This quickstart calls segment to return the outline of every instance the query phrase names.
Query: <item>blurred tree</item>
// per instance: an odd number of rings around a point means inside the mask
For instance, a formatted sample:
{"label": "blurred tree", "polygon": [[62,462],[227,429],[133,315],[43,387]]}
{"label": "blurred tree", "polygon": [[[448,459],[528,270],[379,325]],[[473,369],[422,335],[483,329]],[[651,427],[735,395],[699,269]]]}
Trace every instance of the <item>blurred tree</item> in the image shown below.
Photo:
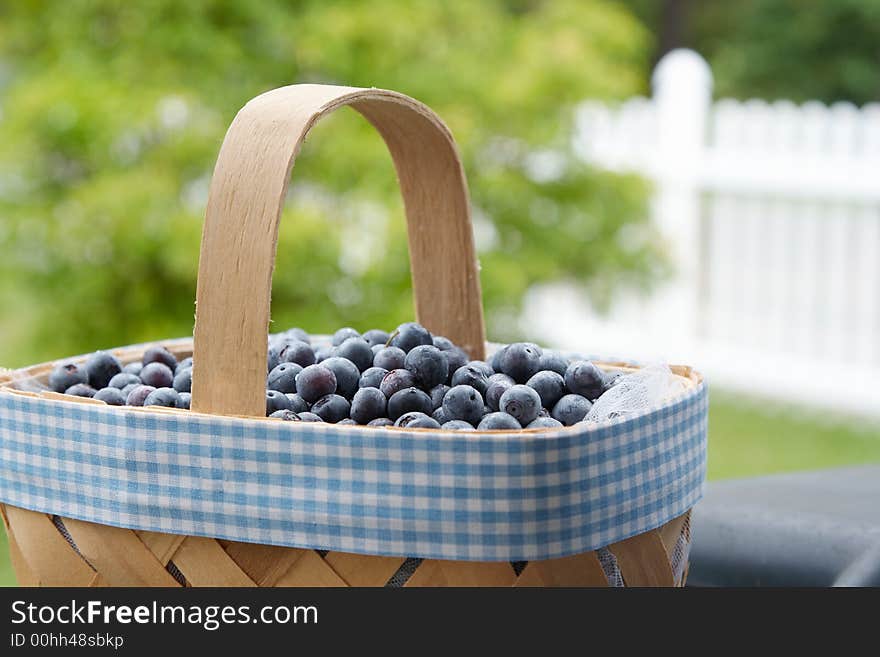
{"label": "blurred tree", "polygon": [[[398,1],[166,0],[122,4],[111,0],[68,0],[64,4],[45,1],[0,4],[0,273],[0,362],[7,365],[191,332],[199,236],[210,175],[223,134],[237,109],[253,95],[282,84],[315,81],[394,88],[430,104],[449,123],[462,149],[473,197],[490,333],[508,335],[524,292],[532,283],[560,279],[580,280],[600,302],[623,280],[643,284],[662,270],[662,259],[644,215],[645,188],[639,180],[589,170],[571,156],[569,142],[573,104],[585,97],[623,98],[636,91],[646,60],[646,34],[627,12],[605,0],[507,1],[428,3]],[[300,325],[315,332],[349,324],[361,328],[391,326],[412,316],[404,224],[393,169],[380,138],[355,112],[339,112],[317,126],[299,161],[280,237],[273,312],[276,326]]]}
{"label": "blurred tree", "polygon": [[880,78],[877,73],[880,63],[880,3],[876,0],[743,0],[736,2],[721,0],[623,0],[624,4],[656,32],[656,57],[673,47],[691,47],[706,57],[713,69],[716,95],[740,98],[790,99],[799,102],[815,99],[826,102],[849,101],[859,104],[880,100]]}

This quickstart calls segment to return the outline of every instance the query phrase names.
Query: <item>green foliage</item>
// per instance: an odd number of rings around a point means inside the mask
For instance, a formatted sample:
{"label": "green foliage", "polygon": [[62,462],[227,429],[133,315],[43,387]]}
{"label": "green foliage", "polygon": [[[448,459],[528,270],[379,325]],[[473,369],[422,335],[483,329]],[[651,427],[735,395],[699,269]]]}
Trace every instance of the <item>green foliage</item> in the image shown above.
{"label": "green foliage", "polygon": [[[724,24],[725,38],[715,40],[717,47],[707,53],[717,79],[718,95],[740,97],[785,98],[800,102],[815,99],[830,102],[845,100],[860,104],[880,99],[880,82],[876,73],[880,62],[877,45],[880,40],[880,4],[875,0],[753,0],[747,3],[732,3],[739,11],[732,16],[736,22]],[[707,15],[706,28],[721,27]]]}
{"label": "green foliage", "polygon": [[814,99],[826,102],[847,101],[859,104],[880,100],[880,82],[876,73],[880,62],[877,45],[880,40],[880,4],[875,0],[705,0],[696,3],[684,0],[621,0],[624,5],[656,32],[661,32],[673,5],[680,5],[682,19],[677,28],[683,45],[694,49],[706,57],[713,69],[716,96],[742,98],[788,99],[798,102]]}
{"label": "green foliage", "polygon": [[[534,283],[563,278],[581,281],[600,303],[622,281],[647,283],[662,263],[646,221],[644,185],[635,179],[592,171],[575,161],[569,148],[573,104],[585,97],[623,98],[637,90],[646,55],[646,34],[624,10],[606,0],[444,2],[283,0],[202,0],[120,3],[109,0],[67,0],[62,7],[50,1],[0,4],[0,225],[0,362],[8,366],[139,341],[185,335],[191,332],[200,231],[208,182],[223,133],[239,107],[257,93],[285,84],[314,81],[394,88],[428,103],[449,123],[461,147],[475,208],[490,332],[506,336],[525,290]],[[389,327],[412,316],[404,224],[393,168],[379,136],[356,113],[345,110],[318,125],[298,161],[280,237],[272,312],[277,326],[300,325],[315,332],[343,325]],[[535,174],[535,160],[562,162],[558,175]]]}

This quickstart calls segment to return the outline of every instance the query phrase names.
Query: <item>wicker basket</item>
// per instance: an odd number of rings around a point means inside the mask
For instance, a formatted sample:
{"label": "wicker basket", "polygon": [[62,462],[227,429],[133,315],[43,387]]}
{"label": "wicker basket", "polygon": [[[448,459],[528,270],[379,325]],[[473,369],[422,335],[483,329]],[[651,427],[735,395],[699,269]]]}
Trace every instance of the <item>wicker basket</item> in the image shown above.
{"label": "wicker basket", "polygon": [[[698,499],[705,469],[706,389],[699,375],[687,367],[672,368],[689,386],[686,395],[650,412],[594,430],[580,426],[548,431],[467,433],[467,441],[451,432],[287,423],[264,418],[266,339],[278,225],[293,162],[305,136],[319,118],[345,104],[357,110],[381,133],[394,159],[406,208],[416,315],[423,325],[463,346],[476,359],[487,353],[466,183],[451,134],[431,110],[407,97],[390,91],[299,84],[257,96],[239,112],[225,138],[213,176],[202,241],[194,339],[162,342],[180,357],[194,355],[192,411],[104,406],[100,401],[57,395],[44,386],[54,362],[0,375],[0,506],[19,583],[30,586],[656,586],[683,585],[687,570],[689,507]],[[276,509],[262,515],[254,496],[289,496],[290,519]],[[364,491],[369,491],[376,516],[351,519]],[[114,350],[123,363],[138,360],[148,344]],[[430,491],[412,506],[398,489]],[[419,478],[431,474],[456,482],[425,487]],[[363,478],[354,457],[379,467]],[[298,456],[273,460],[289,444]],[[275,481],[290,482],[299,494],[275,486]],[[392,494],[376,493],[376,478]],[[451,464],[438,471],[432,457]],[[614,508],[605,501],[629,495]],[[307,464],[324,477],[311,480]],[[409,468],[392,472],[402,457]],[[347,489],[345,473],[357,484]],[[223,523],[235,509],[236,522]],[[538,491],[554,493],[537,501]]]}

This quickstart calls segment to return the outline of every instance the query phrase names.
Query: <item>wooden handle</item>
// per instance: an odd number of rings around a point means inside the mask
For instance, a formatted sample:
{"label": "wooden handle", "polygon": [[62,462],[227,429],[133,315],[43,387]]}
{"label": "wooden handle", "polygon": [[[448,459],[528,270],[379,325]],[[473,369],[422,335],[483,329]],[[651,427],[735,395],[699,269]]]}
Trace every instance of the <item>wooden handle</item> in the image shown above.
{"label": "wooden handle", "polygon": [[416,318],[431,331],[446,336],[469,351],[472,358],[483,358],[485,337],[479,279],[471,226],[467,185],[453,139],[445,125],[429,108],[404,95],[384,90],[307,84],[278,88],[254,98],[238,113],[225,136],[212,179],[201,243],[194,339],[192,410],[214,414],[264,416],[271,286],[280,217],[294,160],[309,130],[323,116],[346,104],[360,112],[382,135],[393,157],[406,210]]}

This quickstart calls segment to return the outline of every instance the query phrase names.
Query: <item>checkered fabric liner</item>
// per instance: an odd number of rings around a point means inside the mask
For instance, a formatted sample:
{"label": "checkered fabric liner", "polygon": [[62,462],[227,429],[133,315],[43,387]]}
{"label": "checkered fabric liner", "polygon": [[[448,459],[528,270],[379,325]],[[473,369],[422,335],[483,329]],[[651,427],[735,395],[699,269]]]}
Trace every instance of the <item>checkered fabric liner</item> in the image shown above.
{"label": "checkered fabric liner", "polygon": [[700,499],[705,472],[708,394],[704,383],[657,409],[604,424],[533,433],[466,433],[390,430],[187,414],[154,413],[0,392],[0,501],[28,509],[125,528],[364,554],[481,561],[523,561],[561,557],[596,549],[658,527],[685,512]]}

